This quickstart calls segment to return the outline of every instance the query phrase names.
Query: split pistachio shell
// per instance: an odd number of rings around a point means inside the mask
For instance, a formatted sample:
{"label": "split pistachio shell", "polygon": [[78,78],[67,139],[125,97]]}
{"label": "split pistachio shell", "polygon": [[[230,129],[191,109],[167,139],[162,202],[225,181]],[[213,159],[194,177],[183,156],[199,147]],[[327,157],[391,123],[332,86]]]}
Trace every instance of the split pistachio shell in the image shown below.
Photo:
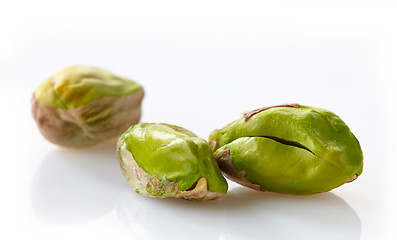
{"label": "split pistachio shell", "polygon": [[128,181],[135,191],[145,196],[152,197],[159,197],[163,198],[168,197],[183,198],[193,200],[208,200],[222,197],[227,191],[227,183],[221,173],[208,144],[205,140],[198,137],[193,133],[183,128],[173,125],[162,123],[158,124],[150,123],[140,123],[130,127],[119,139],[117,149],[121,170]]}
{"label": "split pistachio shell", "polygon": [[32,114],[42,134],[46,139],[55,144],[68,147],[87,147],[108,139],[119,136],[132,124],[139,122],[141,114],[141,103],[144,96],[144,92],[142,87],[134,81],[116,76],[109,72],[98,67],[86,66],[72,66],[63,70],[41,83],[34,93],[32,99]]}
{"label": "split pistachio shell", "polygon": [[209,137],[209,143],[221,169],[228,178],[248,187],[259,190],[291,194],[313,194],[328,191],[355,179],[363,172],[363,154],[358,141],[344,122],[332,112],[323,109],[295,104],[288,104],[259,109],[245,113],[243,117],[218,130],[214,130]]}

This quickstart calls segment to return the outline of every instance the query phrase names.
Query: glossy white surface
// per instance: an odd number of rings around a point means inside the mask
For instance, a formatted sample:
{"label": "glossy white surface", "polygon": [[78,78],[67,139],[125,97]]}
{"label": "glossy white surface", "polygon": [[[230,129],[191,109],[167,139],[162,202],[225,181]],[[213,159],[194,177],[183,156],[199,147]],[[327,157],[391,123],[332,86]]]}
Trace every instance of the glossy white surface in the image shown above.
{"label": "glossy white surface", "polygon": [[[396,5],[393,1],[278,1],[274,3],[259,1],[201,1],[195,4],[184,1],[113,1],[111,5],[96,1],[66,1],[62,3],[41,0],[0,3],[0,64],[1,150],[0,187],[1,191],[0,212],[0,239],[250,239],[397,239],[396,149],[397,121],[396,106],[397,26]],[[244,111],[263,106],[294,102],[326,108],[335,112],[347,123],[360,142],[364,153],[364,172],[356,181],[327,193],[310,196],[294,196],[258,192],[230,183],[229,193],[222,199],[200,203],[181,200],[144,198],[131,189],[121,173],[112,141],[84,150],[63,149],[49,143],[40,135],[30,114],[30,96],[40,82],[64,67],[74,64],[89,64],[101,66],[117,74],[133,78],[145,86],[142,121],[171,123],[183,126],[204,138],[214,129],[233,121]]]}

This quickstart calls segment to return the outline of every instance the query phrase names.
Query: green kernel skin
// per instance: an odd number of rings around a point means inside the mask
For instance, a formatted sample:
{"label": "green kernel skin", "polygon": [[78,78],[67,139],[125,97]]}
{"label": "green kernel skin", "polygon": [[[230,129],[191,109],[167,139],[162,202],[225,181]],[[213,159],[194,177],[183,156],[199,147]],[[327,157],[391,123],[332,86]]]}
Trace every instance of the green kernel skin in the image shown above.
{"label": "green kernel skin", "polygon": [[225,160],[230,160],[234,168],[238,171],[244,171],[244,178],[251,183],[259,186],[261,190],[292,194],[313,194],[328,191],[354,179],[362,173],[363,167],[363,154],[359,143],[348,127],[337,115],[324,109],[299,105],[294,106],[281,106],[265,109],[247,117],[247,115],[229,124],[223,128],[212,132],[209,138],[209,142],[222,170]]}
{"label": "green kernel skin", "polygon": [[182,191],[191,189],[201,177],[206,177],[208,184],[208,189],[213,192],[226,193],[228,188],[227,183],[221,173],[208,144],[204,139],[198,137],[193,133],[183,128],[173,125],[162,123],[157,124],[151,123],[140,123],[132,126],[121,136],[119,141],[125,144],[126,148],[132,155],[137,164],[141,168],[147,173],[161,181],[164,179],[178,184],[178,190]]}
{"label": "green kernel skin", "polygon": [[131,125],[139,122],[141,114],[141,103],[144,97],[144,91],[142,86],[131,80],[124,78],[118,77],[107,71],[98,67],[77,65],[69,67],[62,70],[40,84],[33,94],[31,103],[32,105],[32,115],[42,135],[49,141],[60,146],[74,148],[86,148],[115,137],[119,137]]}
{"label": "green kernel skin", "polygon": [[126,78],[119,77],[103,69],[92,66],[87,66],[77,65],[65,68],[39,85],[34,94],[35,98],[59,109],[74,109],[85,105],[96,100],[108,97],[120,97],[128,95],[138,91],[141,87],[138,83]]}

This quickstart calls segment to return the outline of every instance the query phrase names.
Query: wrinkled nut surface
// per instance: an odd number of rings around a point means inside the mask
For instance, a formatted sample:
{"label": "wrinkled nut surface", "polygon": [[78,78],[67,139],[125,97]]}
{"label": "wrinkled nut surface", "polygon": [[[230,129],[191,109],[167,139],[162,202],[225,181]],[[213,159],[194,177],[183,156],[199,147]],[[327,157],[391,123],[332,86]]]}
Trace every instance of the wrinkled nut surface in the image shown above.
{"label": "wrinkled nut surface", "polygon": [[48,140],[53,143],[61,146],[78,148],[87,147],[108,139],[119,136],[131,125],[139,122],[141,114],[141,103],[144,96],[144,92],[142,87],[134,81],[116,76],[109,72],[97,67],[85,66],[72,66],[61,71],[40,84],[32,96],[32,114],[42,135]]}
{"label": "wrinkled nut surface", "polygon": [[291,194],[313,194],[328,191],[355,179],[363,172],[363,154],[358,141],[344,122],[332,112],[323,109],[295,104],[288,104],[254,110],[246,113],[239,119],[220,129],[215,130],[210,134],[209,143],[223,173],[230,179],[248,187],[259,190]]}
{"label": "wrinkled nut surface", "polygon": [[120,166],[124,176],[136,192],[148,197],[157,197],[164,198],[168,197],[181,198],[192,200],[208,200],[220,198],[227,192],[227,183],[221,173],[208,144],[205,140],[198,137],[193,133],[183,128],[173,125],[162,123],[158,124],[150,123],[140,123],[130,127],[120,138],[118,142],[117,150]]}

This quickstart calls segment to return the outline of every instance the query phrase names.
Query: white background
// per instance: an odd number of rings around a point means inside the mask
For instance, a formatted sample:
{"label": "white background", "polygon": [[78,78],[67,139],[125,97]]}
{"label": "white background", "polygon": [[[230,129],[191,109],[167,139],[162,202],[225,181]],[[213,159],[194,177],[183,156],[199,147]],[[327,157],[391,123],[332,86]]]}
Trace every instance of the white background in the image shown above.
{"label": "white background", "polygon": [[[0,215],[0,239],[267,239],[397,239],[397,174],[396,84],[397,78],[397,4],[393,1],[100,1],[4,1],[0,1],[0,98],[1,116]],[[144,86],[146,95],[143,105],[142,122],[166,122],[183,126],[206,139],[210,132],[238,118],[240,113],[254,108],[285,103],[299,103],[333,110],[346,122],[361,143],[365,159],[364,172],[356,181],[327,193],[310,196],[294,196],[257,192],[230,183],[230,192],[220,200],[199,203],[172,199],[147,199],[133,192],[119,170],[114,146],[110,143],[86,150],[62,149],[47,142],[40,134],[30,114],[30,97],[39,83],[63,68],[75,64],[99,65],[119,75],[133,78]]]}

